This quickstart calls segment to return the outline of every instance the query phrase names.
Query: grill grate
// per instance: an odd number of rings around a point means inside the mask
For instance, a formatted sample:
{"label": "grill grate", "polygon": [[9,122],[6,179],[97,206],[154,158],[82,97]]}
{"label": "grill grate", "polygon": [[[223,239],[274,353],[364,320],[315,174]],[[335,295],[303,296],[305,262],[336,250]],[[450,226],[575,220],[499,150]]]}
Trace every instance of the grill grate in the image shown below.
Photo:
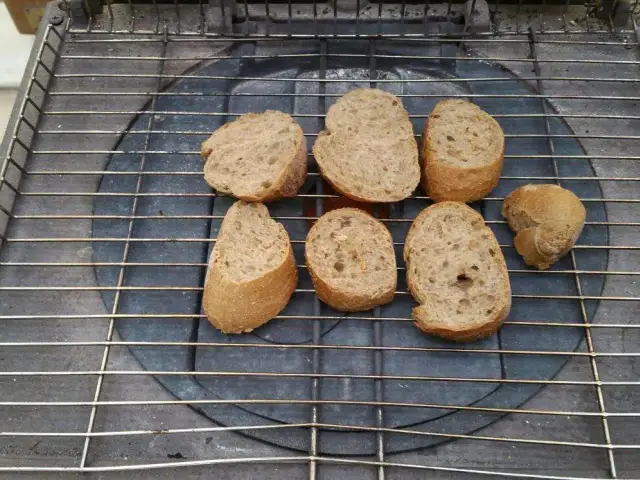
{"label": "grill grate", "polygon": [[[396,478],[504,476],[518,478],[635,478],[640,476],[640,294],[639,193],[640,169],[639,44],[633,12],[623,27],[614,17],[597,20],[582,6],[489,5],[493,22],[486,32],[464,25],[464,4],[373,4],[350,9],[324,4],[300,5],[292,3],[237,4],[216,33],[209,33],[204,4],[106,4],[104,13],[43,26],[26,78],[0,173],[0,221],[5,223],[0,260],[0,473],[102,472],[159,469],[153,477],[171,478],[177,466],[195,478],[207,471],[221,477]],[[384,308],[349,317],[327,310],[302,282],[295,295],[311,305],[309,313],[283,312],[274,323],[280,332],[305,330],[309,342],[254,341],[252,336],[166,338],[171,325],[206,322],[199,309],[175,311],[170,304],[198,297],[202,287],[185,279],[204,273],[207,257],[155,257],[159,250],[207,253],[223,215],[212,206],[224,201],[202,183],[198,146],[216,125],[245,112],[241,105],[311,102],[315,109],[291,108],[311,146],[329,105],[346,89],[359,85],[390,89],[405,101],[416,127],[425,121],[431,104],[443,97],[467,97],[491,111],[506,131],[507,152],[501,186],[479,207],[500,240],[514,285],[514,301],[530,306],[526,315],[509,317],[505,325],[517,340],[461,345],[389,342],[387,334],[412,323],[408,315]],[[560,183],[580,192],[589,213],[583,236],[569,257],[546,273],[526,268],[519,262],[506,224],[497,213],[506,192],[528,182]],[[171,379],[270,387],[276,381],[301,387],[301,397],[199,395],[172,395]],[[313,170],[306,189],[297,200],[311,207],[296,214],[275,210],[274,217],[288,226],[312,223],[336,197]],[[167,357],[196,348],[237,360],[233,368],[166,368],[153,368],[141,352]],[[487,387],[529,391],[517,405],[494,400],[467,402],[453,395],[434,402],[430,391]],[[458,430],[450,424],[395,425],[399,412],[416,411],[486,418],[481,427]],[[464,359],[471,368],[456,374],[414,370],[407,359],[407,373],[388,372],[389,358],[423,359],[444,364]],[[228,422],[210,412],[260,412],[262,407],[277,413],[299,408],[305,421],[266,421],[256,414],[247,422]],[[496,357],[503,369],[513,358],[528,365],[557,364],[552,374],[529,369],[519,376],[505,370],[494,377],[471,366]],[[385,77],[390,65],[422,64],[426,71],[458,65],[470,75],[445,78],[425,75]],[[309,360],[304,370],[252,368],[249,357],[285,360],[297,354]],[[316,76],[295,73],[249,74],[260,61],[312,66]],[[327,445],[340,435],[372,439],[370,456],[354,448],[335,454]],[[371,333],[361,344],[326,335],[336,322]],[[392,231],[406,232],[412,215],[387,215],[380,218]],[[554,339],[575,334],[581,345],[553,349]],[[389,387],[424,390],[424,396],[389,396]],[[152,236],[159,225],[186,225],[184,232]],[[156,325],[147,337],[137,338],[127,324]],[[545,313],[564,302],[577,306],[570,314],[557,316]],[[359,76],[336,76],[336,65],[356,65]],[[153,308],[133,311],[129,302],[154,297]],[[420,191],[405,203],[426,207],[429,199]],[[188,225],[211,226],[211,235],[191,235]],[[396,300],[412,304],[405,285],[400,281]],[[479,65],[503,66],[506,73],[484,74]],[[408,439],[434,448],[396,448]],[[360,384],[371,385],[371,396],[353,396]],[[300,438],[294,449],[282,448],[282,437]],[[343,369],[326,369],[332,356],[344,361]],[[225,74],[224,63],[253,67]],[[340,385],[337,395],[327,399],[326,385]],[[528,91],[520,94],[504,86],[516,83]],[[366,423],[355,419],[363,411],[373,412]],[[155,204],[176,205],[175,209],[149,210]],[[244,87],[227,89],[213,88],[222,82]],[[304,237],[293,238],[294,248],[301,249]],[[531,124],[531,131],[507,126]],[[404,237],[393,235],[399,250]],[[513,110],[518,101],[531,107]]]}

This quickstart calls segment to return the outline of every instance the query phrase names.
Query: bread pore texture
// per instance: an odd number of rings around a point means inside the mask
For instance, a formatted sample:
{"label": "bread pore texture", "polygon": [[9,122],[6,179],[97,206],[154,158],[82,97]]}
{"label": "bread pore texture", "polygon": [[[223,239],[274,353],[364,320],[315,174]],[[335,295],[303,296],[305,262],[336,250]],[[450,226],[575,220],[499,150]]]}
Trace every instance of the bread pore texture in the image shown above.
{"label": "bread pore texture", "polygon": [[427,120],[423,134],[421,150],[422,172],[422,186],[426,193],[435,201],[456,201],[469,203],[484,198],[498,183],[502,171],[504,158],[504,134],[498,122],[474,104],[460,99],[447,99],[438,103]]}
{"label": "bread pore texture", "polygon": [[352,199],[363,202],[395,202],[410,196],[419,183],[420,171],[417,146],[409,116],[399,99],[391,94],[377,89],[356,89],[347,93],[329,108],[326,118],[326,129],[319,133],[312,149],[321,174],[335,190]]}
{"label": "bread pore texture", "polygon": [[499,245],[492,231],[486,225],[481,215],[463,203],[455,202],[441,202],[428,207],[420,213],[411,226],[405,242],[404,255],[407,271],[407,281],[410,292],[419,305],[413,309],[412,315],[417,327],[426,333],[457,341],[472,341],[495,333],[509,313],[511,305],[511,291],[507,267]]}
{"label": "bread pore texture", "polygon": [[341,208],[330,212],[320,217],[310,230],[306,240],[305,258],[318,297],[332,308],[343,311],[363,311],[388,303],[393,299],[397,282],[396,262],[391,234],[381,222],[362,210],[355,208]]}
{"label": "bread pore texture", "polygon": [[297,268],[288,234],[282,225],[271,218],[267,209],[263,204],[238,201],[230,207],[222,223],[216,243],[211,254],[205,280],[203,299],[203,309],[210,322],[224,333],[236,333],[249,332],[272,319],[287,305],[297,285],[298,279]]}
{"label": "bread pore texture", "polygon": [[307,172],[306,143],[302,129],[290,115],[279,111],[268,110],[263,113],[252,113],[244,115],[218,129],[201,145],[201,154],[205,161],[204,170],[205,181],[219,193],[230,195],[249,202],[265,202],[288,197],[294,197],[305,181]]}

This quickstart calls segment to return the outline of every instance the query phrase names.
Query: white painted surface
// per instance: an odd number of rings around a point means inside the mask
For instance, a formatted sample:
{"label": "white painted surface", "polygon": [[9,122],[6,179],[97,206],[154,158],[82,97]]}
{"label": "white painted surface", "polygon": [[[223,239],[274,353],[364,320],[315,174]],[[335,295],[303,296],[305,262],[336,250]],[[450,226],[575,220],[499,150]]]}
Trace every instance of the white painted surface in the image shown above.
{"label": "white painted surface", "polygon": [[35,36],[31,35],[20,34],[17,30],[4,3],[0,4],[0,88],[17,88],[19,85],[34,42]]}
{"label": "white painted surface", "polygon": [[13,89],[0,89],[0,142],[7,126],[14,102],[17,95],[17,90]]}

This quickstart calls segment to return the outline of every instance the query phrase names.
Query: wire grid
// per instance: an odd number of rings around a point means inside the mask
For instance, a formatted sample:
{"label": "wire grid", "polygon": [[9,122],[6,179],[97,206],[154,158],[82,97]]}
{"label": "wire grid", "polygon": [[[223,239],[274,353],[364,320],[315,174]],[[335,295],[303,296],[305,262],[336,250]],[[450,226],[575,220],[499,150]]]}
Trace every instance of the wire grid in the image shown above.
{"label": "wire grid", "polygon": [[[532,84],[543,106],[549,154],[536,156],[554,159],[554,177],[504,176],[502,180],[562,182],[599,180],[606,195],[581,201],[604,203],[610,216],[606,222],[587,221],[586,229],[605,226],[629,241],[600,245],[577,245],[571,255],[572,268],[552,271],[552,275],[573,276],[578,294],[533,296],[514,292],[514,299],[578,300],[582,315],[569,323],[510,319],[506,324],[522,327],[584,328],[584,348],[571,352],[466,348],[424,348],[381,345],[384,322],[407,322],[411,319],[383,317],[378,310],[355,320],[372,322],[373,343],[364,347],[322,343],[319,302],[315,297],[315,318],[278,316],[290,322],[313,322],[312,344],[250,344],[235,336],[225,343],[197,344],[203,348],[312,350],[313,372],[287,375],[310,380],[309,400],[295,401],[287,399],[177,400],[156,387],[151,376],[190,375],[188,371],[143,371],[128,354],[128,347],[167,348],[194,344],[186,342],[121,341],[115,334],[115,321],[120,318],[193,319],[195,314],[120,314],[118,300],[122,292],[185,290],[180,286],[125,285],[125,271],[136,266],[205,268],[206,263],[129,262],[130,246],[137,242],[215,242],[208,238],[137,238],[131,235],[138,222],[191,218],[187,215],[141,215],[137,210],[138,200],[147,196],[214,197],[215,193],[140,191],[144,181],[152,175],[201,176],[201,171],[144,171],[148,159],[168,155],[200,155],[197,146],[211,132],[163,130],[156,125],[157,115],[179,116],[194,112],[155,112],[156,99],[176,93],[161,90],[168,82],[198,75],[187,69],[200,61],[223,58],[228,37],[181,31],[180,26],[152,20],[152,29],[136,28],[138,7],[131,6],[131,29],[118,30],[110,3],[104,30],[96,17],[78,29],[69,21],[64,30],[48,25],[43,33],[1,171],[2,211],[8,225],[0,261],[1,331],[0,405],[4,420],[0,444],[7,455],[0,465],[0,472],[87,472],[216,465],[217,473],[230,466],[241,477],[245,465],[265,464],[264,478],[301,466],[308,477],[339,476],[352,469],[358,478],[420,478],[428,469],[431,475],[480,475],[541,478],[632,478],[638,474],[639,377],[638,270],[638,156],[640,116],[637,69],[638,38],[600,37],[602,29],[589,27],[576,36],[562,30],[544,30],[544,10],[539,9],[539,26],[467,36],[464,41],[479,48],[470,58],[501,62]],[[383,351],[452,353],[549,356],[571,359],[558,377],[548,380],[432,377],[383,374],[381,355]],[[478,433],[457,435],[441,431],[425,434],[457,441],[424,452],[389,455],[384,440],[395,435],[422,435],[426,433],[385,427],[384,409],[401,406],[510,414],[509,418]],[[392,380],[423,383],[427,387],[446,382],[544,385],[545,389],[523,407],[515,408],[389,402],[383,399],[381,383]],[[187,404],[309,404],[310,420],[301,424],[218,426],[194,417]],[[104,175],[135,175],[136,187],[133,199],[131,214],[115,217],[128,225],[127,237],[91,238],[90,222],[98,217],[92,210],[97,182]],[[325,428],[376,432],[376,457],[354,458],[322,455],[317,442]],[[613,166],[607,175],[596,177],[563,177],[558,173],[554,146],[564,138],[579,138],[591,153],[569,159]],[[308,430],[309,448],[306,454],[263,446],[250,449],[233,435],[263,428]],[[328,378],[375,380],[375,400],[320,400],[319,383]],[[370,351],[373,375],[320,372],[321,356],[337,351]],[[376,408],[375,427],[324,424],[319,409],[325,405],[362,405]],[[151,112],[146,129],[132,132],[144,136],[144,148],[131,153],[107,147],[126,131],[131,116]],[[93,158],[126,153],[139,155],[140,168],[135,172],[107,172]],[[90,246],[97,241],[125,243],[120,262],[99,264],[91,258]],[[605,250],[610,254],[609,270],[581,270],[576,255],[588,250]],[[150,136],[179,135],[195,148],[182,151],[149,150]],[[570,135],[551,135],[548,120],[559,116],[593,125],[596,130],[577,129]],[[91,270],[99,265],[118,268],[117,284],[97,287]],[[608,287],[598,295],[583,293],[583,280],[590,275],[605,275]],[[218,377],[287,377],[283,373],[237,371],[198,372]],[[202,443],[222,446],[213,452],[196,446],[186,455],[153,444],[175,440],[185,448]],[[375,75],[378,36],[369,39],[370,86],[385,86]],[[321,215],[325,195],[321,178],[314,172],[317,192],[305,196],[316,200],[316,214]],[[321,53],[312,55],[324,73],[327,67],[329,38],[319,38]],[[335,98],[324,89],[331,80],[322,75],[316,80],[325,108]],[[107,289],[115,292],[113,311],[104,311],[98,294]],[[597,321],[587,314],[587,303],[598,300],[606,321]],[[414,37],[415,42],[460,42],[445,35]],[[510,269],[510,275],[540,275],[535,269]],[[549,110],[545,100],[568,108],[558,113]],[[224,444],[238,449],[233,456],[223,455]],[[283,40],[277,35],[261,34],[264,42]],[[48,205],[43,214],[33,206],[44,199]],[[206,112],[215,118],[243,112]],[[429,112],[411,112],[413,118],[425,119]],[[477,95],[499,102],[503,95]],[[557,64],[574,73],[557,74]],[[168,452],[169,461],[159,458],[157,451]],[[514,154],[507,161],[533,157]],[[488,202],[502,202],[502,196],[491,196]],[[188,17],[175,6],[178,20]],[[312,290],[298,289],[297,294],[312,295]],[[591,59],[577,54],[592,49]],[[244,35],[235,41],[257,41]],[[506,44],[514,49],[495,53]],[[429,200],[419,192],[415,199]],[[500,247],[513,250],[511,242]]]}

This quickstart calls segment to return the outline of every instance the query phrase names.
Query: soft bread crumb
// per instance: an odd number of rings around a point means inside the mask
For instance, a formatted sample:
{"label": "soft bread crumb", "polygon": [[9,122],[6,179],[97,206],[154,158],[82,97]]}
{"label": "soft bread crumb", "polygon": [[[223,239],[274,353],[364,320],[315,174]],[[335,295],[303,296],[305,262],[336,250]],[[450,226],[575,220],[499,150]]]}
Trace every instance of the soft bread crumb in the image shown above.
{"label": "soft bread crumb", "polygon": [[230,208],[225,217],[209,261],[205,282],[203,297],[203,309],[210,322],[225,333],[238,333],[250,331],[265,323],[278,314],[287,304],[297,285],[297,268],[289,238],[283,226],[271,218],[267,209],[263,204],[238,201]]}
{"label": "soft bread crumb", "polygon": [[322,175],[336,190],[353,199],[366,202],[391,202],[401,200],[411,195],[419,181],[420,173],[417,148],[408,114],[397,97],[378,89],[355,89],[343,96],[329,109],[326,119],[326,130],[320,133],[313,147],[313,151]]}
{"label": "soft bread crumb", "polygon": [[238,282],[248,281],[261,277],[266,272],[271,271],[283,262],[288,252],[288,242],[287,235],[280,224],[271,219],[265,205],[254,203],[247,204],[241,202],[237,208],[238,212],[226,222],[224,233],[216,245],[217,251],[217,261],[224,266],[224,275],[233,281]]}
{"label": "soft bread crumb", "polygon": [[261,114],[250,114],[244,115],[215,131],[210,138],[202,144],[201,153],[205,161],[204,173],[206,182],[220,193],[228,194],[247,201],[263,201],[294,196],[302,185],[306,177],[306,144],[302,130],[291,116],[279,111],[269,110]]}
{"label": "soft bread crumb", "polygon": [[342,208],[330,212],[322,216],[310,230],[306,242],[305,256],[313,282],[319,297],[327,304],[338,310],[352,311],[367,310],[391,301],[395,291],[397,280],[395,255],[391,235],[384,225],[362,210],[354,208]]}
{"label": "soft bread crumb", "polygon": [[508,314],[511,302],[509,280],[505,261],[498,243],[492,231],[486,226],[482,217],[472,209],[461,203],[453,202],[443,202],[424,209],[413,223],[406,240],[404,258],[407,265],[407,279],[410,291],[420,305],[412,311],[417,326],[425,332],[454,340],[469,341],[494,333]]}

